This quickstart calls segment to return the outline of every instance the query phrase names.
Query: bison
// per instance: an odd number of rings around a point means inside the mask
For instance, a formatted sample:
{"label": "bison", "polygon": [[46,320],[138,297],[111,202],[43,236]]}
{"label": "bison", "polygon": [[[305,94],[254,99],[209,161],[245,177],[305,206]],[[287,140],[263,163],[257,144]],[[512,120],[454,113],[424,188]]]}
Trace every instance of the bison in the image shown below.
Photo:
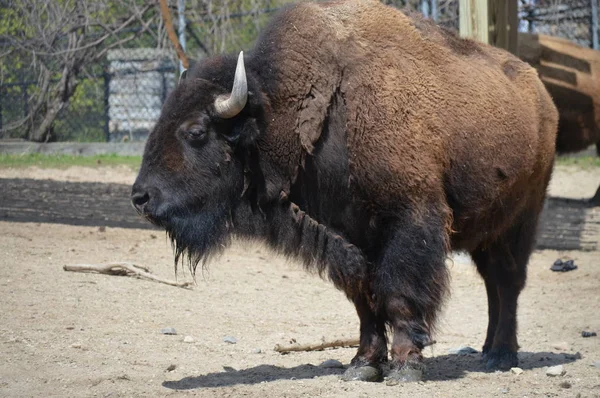
{"label": "bison", "polygon": [[[538,70],[540,77],[553,99],[559,112],[559,124],[557,136],[556,148],[558,153],[566,153],[579,151],[595,144],[600,157],[600,52],[580,46],[570,41],[560,38],[544,35],[520,33],[519,38],[519,57],[533,66]],[[593,204],[600,205],[600,186],[591,200]]]}
{"label": "bison", "polygon": [[[343,378],[347,380],[380,380],[384,363],[391,379],[405,381],[423,378],[423,347],[430,343],[437,316],[448,292],[449,274],[445,261],[453,250],[470,252],[488,292],[489,322],[483,352],[488,369],[506,369],[517,365],[517,300],[526,278],[526,268],[553,165],[558,114],[534,68],[501,49],[459,38],[422,18],[408,16],[377,1],[350,0],[299,4],[285,8],[274,17],[248,55],[211,57],[196,64],[166,100],[159,119],[147,140],[142,165],[132,191],[132,203],[146,219],[165,229],[174,243],[175,264],[186,258],[192,268],[228,245],[232,237],[264,241],[277,252],[302,260],[306,268],[330,279],[354,304],[360,320],[360,346]],[[391,330],[391,358],[388,363],[386,326]]]}

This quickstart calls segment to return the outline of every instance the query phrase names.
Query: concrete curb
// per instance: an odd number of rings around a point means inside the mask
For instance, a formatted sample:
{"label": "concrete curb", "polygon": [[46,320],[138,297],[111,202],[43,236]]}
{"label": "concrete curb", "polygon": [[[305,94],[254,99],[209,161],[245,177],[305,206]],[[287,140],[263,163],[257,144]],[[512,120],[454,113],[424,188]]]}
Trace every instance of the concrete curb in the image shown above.
{"label": "concrete curb", "polygon": [[145,142],[119,143],[74,143],[70,142],[60,143],[44,143],[22,142],[0,142],[0,154],[30,154],[34,153],[47,154],[54,154],[85,156],[91,156],[113,154],[124,156],[141,156],[143,153]]}

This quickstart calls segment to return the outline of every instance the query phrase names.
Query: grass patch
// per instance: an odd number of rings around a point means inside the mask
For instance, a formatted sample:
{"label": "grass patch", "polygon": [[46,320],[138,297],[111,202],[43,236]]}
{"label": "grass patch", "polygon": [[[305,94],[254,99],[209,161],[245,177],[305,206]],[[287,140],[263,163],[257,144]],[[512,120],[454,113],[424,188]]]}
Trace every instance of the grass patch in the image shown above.
{"label": "grass patch", "polygon": [[96,167],[124,165],[130,167],[133,171],[140,168],[142,156],[122,156],[114,154],[91,156],[55,155],[35,154],[24,154],[20,155],[12,154],[0,154],[0,168],[22,168],[32,166],[43,168],[66,168],[71,166]]}
{"label": "grass patch", "polygon": [[578,157],[564,156],[560,156],[556,158],[556,165],[576,166],[582,169],[600,168],[600,157],[596,156],[586,156]]}

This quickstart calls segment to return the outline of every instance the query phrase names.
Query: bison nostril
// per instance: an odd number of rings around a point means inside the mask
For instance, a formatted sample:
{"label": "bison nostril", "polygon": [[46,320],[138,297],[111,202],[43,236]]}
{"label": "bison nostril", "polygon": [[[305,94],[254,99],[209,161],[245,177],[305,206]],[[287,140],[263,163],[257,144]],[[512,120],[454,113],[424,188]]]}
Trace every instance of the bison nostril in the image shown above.
{"label": "bison nostril", "polygon": [[149,194],[147,193],[136,193],[132,195],[132,203],[137,210],[142,212],[145,206],[148,202],[150,198]]}

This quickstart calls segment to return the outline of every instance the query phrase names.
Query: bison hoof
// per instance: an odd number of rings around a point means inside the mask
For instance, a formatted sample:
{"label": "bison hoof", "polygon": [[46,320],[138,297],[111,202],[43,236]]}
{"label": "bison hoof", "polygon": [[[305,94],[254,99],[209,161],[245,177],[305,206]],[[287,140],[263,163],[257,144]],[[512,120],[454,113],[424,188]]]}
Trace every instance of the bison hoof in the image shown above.
{"label": "bison hoof", "polygon": [[499,350],[497,351],[493,350],[486,353],[485,358],[487,360],[486,365],[486,370],[498,370],[507,371],[514,367],[518,367],[518,357],[516,352],[509,351],[505,350]]}
{"label": "bison hoof", "polygon": [[350,366],[340,378],[344,381],[358,381],[377,382],[382,380],[382,373],[380,369],[376,367],[372,366]]}
{"label": "bison hoof", "polygon": [[402,367],[396,368],[392,368],[390,372],[387,376],[387,385],[395,385],[400,383],[411,382],[415,382],[422,381],[425,369],[424,364],[420,362],[416,363],[405,363]]}

